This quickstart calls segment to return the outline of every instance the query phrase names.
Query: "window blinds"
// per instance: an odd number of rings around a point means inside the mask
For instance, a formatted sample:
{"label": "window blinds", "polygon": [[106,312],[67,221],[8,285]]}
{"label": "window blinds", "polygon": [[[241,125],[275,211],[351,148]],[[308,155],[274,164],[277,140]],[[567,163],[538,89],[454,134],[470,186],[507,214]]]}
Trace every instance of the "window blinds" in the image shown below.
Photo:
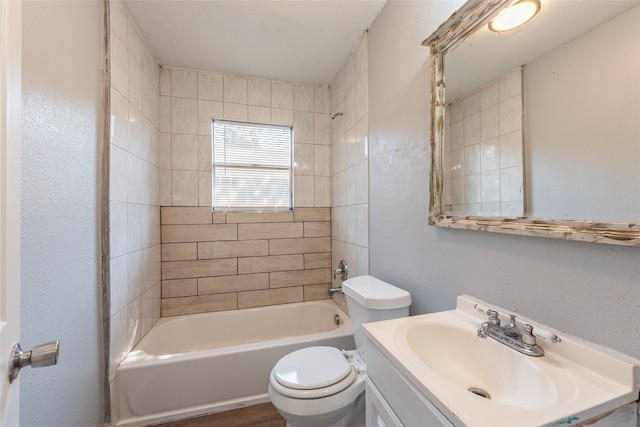
{"label": "window blinds", "polygon": [[227,209],[248,210],[273,209],[279,210],[292,208],[292,129],[288,126],[269,125],[217,120],[213,120],[213,203],[214,209],[229,210]]}

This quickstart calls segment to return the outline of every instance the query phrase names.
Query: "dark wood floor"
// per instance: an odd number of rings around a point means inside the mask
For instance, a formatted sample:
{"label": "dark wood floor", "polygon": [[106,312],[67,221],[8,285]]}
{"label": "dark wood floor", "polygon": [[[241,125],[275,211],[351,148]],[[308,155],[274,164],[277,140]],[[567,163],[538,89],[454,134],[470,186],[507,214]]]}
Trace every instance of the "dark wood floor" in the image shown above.
{"label": "dark wood floor", "polygon": [[270,402],[223,412],[215,414],[178,421],[154,425],[154,427],[286,427],[286,422],[279,414]]}

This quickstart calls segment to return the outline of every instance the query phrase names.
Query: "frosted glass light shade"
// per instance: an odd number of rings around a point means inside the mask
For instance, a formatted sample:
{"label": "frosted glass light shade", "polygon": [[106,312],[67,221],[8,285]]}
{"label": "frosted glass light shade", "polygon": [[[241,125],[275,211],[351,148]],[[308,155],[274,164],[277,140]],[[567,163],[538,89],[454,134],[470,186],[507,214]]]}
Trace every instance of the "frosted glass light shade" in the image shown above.
{"label": "frosted glass light shade", "polygon": [[488,24],[490,30],[496,32],[503,32],[511,30],[521,26],[531,20],[540,10],[541,6],[539,0],[521,0],[504,9],[493,19]]}

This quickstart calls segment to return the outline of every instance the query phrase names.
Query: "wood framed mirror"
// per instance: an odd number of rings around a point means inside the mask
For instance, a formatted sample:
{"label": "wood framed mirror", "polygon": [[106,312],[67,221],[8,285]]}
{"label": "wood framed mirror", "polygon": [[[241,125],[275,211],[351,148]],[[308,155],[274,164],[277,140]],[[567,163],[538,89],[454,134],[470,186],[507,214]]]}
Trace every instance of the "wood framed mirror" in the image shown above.
{"label": "wood framed mirror", "polygon": [[617,0],[575,1],[541,0],[540,14],[520,28],[500,33],[490,31],[488,23],[515,0],[471,0],[466,3],[423,42],[431,52],[431,167],[429,224],[440,227],[514,234],[640,247],[640,54],[640,0]]}

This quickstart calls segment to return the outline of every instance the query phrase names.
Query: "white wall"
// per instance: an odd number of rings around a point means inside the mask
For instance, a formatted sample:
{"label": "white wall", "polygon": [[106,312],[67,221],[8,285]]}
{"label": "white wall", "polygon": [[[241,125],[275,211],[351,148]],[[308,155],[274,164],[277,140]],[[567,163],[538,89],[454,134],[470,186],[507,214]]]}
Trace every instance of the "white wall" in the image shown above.
{"label": "white wall", "polygon": [[450,309],[455,306],[455,296],[470,293],[513,308],[523,315],[594,342],[620,350],[636,357],[640,356],[640,249],[548,239],[456,230],[440,229],[427,225],[429,176],[429,50],[419,44],[463,2],[392,1],[387,4],[369,31],[369,125],[370,147],[370,270],[372,274],[410,291],[413,298],[411,313],[416,314]]}
{"label": "white wall", "polygon": [[25,426],[84,427],[102,424],[102,324],[99,276],[99,159],[102,119],[101,104],[103,25],[102,2],[26,1],[23,5],[23,84],[22,203],[21,300],[22,346],[26,350],[48,341],[60,339],[60,355],[58,365],[41,369],[26,369],[20,373],[21,389],[21,424]]}

